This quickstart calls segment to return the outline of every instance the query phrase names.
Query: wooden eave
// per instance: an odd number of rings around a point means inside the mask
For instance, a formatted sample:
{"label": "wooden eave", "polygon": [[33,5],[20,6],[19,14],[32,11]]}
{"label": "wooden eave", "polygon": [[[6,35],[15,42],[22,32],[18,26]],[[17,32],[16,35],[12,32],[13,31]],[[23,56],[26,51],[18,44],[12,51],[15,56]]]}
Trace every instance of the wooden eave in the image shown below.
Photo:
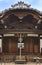
{"label": "wooden eave", "polygon": [[24,12],[25,14],[26,12],[26,15],[30,14],[36,16],[38,18],[40,18],[40,13],[38,11],[31,9],[12,9],[14,10],[8,9],[10,10],[6,10],[5,13],[4,11],[0,17],[0,19],[2,19],[11,14],[16,14],[17,17],[17,14],[15,13],[19,13],[19,14]]}

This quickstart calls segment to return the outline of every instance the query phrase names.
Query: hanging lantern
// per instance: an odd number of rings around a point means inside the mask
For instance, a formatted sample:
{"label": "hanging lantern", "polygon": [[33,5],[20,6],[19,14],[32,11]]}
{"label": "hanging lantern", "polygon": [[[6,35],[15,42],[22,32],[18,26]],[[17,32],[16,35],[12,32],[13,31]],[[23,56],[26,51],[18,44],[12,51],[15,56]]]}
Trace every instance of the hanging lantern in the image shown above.
{"label": "hanging lantern", "polygon": [[21,36],[21,35],[20,33],[20,38],[17,40],[21,43],[23,40]]}

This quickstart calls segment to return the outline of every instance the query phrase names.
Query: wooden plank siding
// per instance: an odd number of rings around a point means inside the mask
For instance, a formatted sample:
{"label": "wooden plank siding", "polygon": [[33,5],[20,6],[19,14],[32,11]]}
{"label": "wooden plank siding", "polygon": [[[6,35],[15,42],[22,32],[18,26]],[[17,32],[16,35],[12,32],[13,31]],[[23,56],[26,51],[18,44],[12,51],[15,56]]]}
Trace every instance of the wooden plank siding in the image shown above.
{"label": "wooden plank siding", "polygon": [[[39,40],[37,36],[37,38],[35,37],[36,38],[31,37],[27,37],[24,39],[23,37],[24,41],[23,39],[24,47],[24,49],[22,49],[22,54],[35,53],[39,53],[40,48],[39,47]],[[3,38],[3,53],[14,53],[19,54],[18,42],[18,38],[16,37],[11,38],[13,37],[5,37],[7,38]]]}

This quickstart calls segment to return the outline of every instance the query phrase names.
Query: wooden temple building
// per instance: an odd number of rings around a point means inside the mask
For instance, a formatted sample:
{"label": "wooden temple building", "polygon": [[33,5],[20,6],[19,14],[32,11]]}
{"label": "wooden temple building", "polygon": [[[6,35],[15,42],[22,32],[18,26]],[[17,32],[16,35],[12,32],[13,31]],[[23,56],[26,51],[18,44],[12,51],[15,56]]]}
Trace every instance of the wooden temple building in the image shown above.
{"label": "wooden temple building", "polygon": [[6,10],[1,12],[0,15],[0,62],[1,60],[4,61],[8,61],[6,60],[11,61],[12,61],[16,59],[16,56],[17,58],[20,54],[22,58],[25,57],[27,61],[34,61],[34,58],[37,57],[41,58],[42,60],[42,12],[39,11],[30,7],[31,5],[26,4],[23,2],[19,2],[17,3],[16,4],[11,6],[11,8],[7,9]]}

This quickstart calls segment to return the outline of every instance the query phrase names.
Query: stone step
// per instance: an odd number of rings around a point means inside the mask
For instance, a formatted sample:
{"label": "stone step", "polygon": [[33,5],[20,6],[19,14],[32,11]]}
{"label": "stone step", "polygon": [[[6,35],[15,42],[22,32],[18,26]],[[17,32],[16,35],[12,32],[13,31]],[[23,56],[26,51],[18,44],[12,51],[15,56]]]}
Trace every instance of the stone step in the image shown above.
{"label": "stone step", "polygon": [[0,63],[0,65],[42,65],[42,63],[34,63],[28,62],[25,64],[16,64],[13,62],[11,63]]}

